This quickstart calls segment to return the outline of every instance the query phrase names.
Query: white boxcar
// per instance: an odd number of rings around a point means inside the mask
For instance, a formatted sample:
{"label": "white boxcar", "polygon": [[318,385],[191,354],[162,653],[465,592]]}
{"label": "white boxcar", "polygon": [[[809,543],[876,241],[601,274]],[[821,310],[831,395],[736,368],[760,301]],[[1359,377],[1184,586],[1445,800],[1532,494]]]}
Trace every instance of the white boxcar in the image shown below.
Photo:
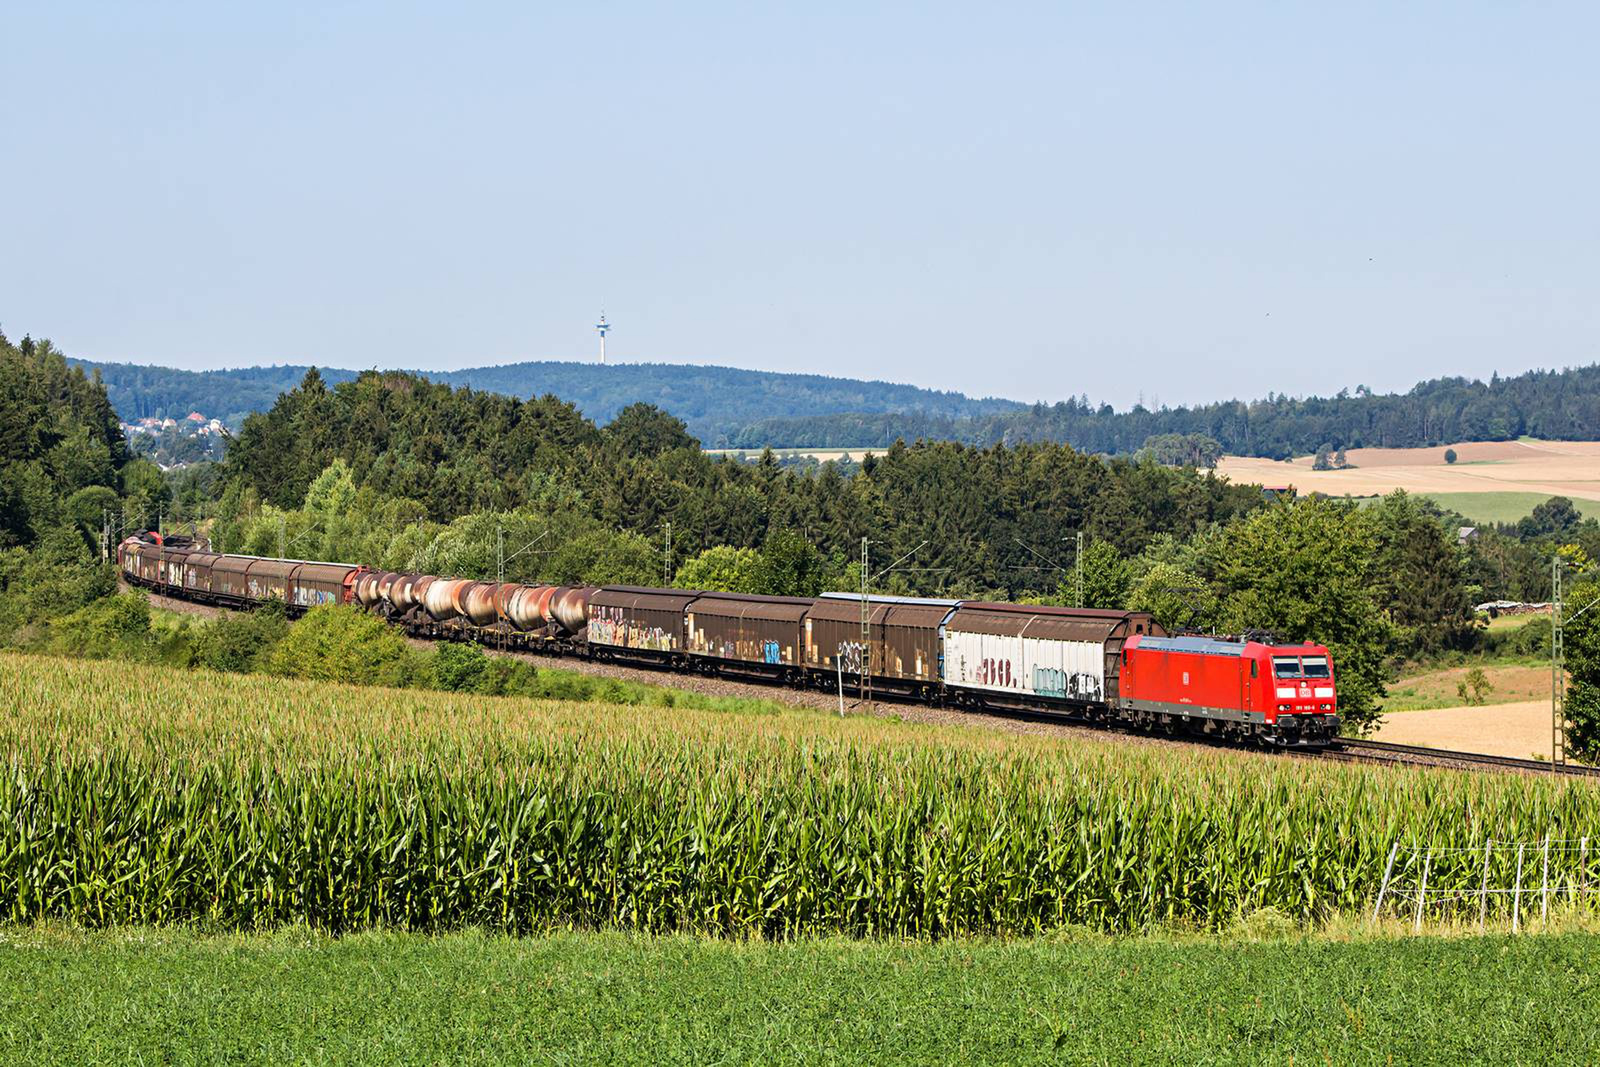
{"label": "white boxcar", "polygon": [[1116,698],[1122,643],[1133,634],[1164,632],[1146,613],[987,603],[963,603],[944,624],[942,678],[949,689],[978,690],[1011,698],[1009,702],[1041,702],[1102,703]]}

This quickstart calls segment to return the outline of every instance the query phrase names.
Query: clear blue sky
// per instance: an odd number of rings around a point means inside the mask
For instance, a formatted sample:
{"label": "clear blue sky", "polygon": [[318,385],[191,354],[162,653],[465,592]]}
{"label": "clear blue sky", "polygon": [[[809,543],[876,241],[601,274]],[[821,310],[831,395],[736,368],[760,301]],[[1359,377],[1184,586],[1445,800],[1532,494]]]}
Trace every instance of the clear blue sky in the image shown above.
{"label": "clear blue sky", "polygon": [[1234,396],[1407,388],[1419,378],[1600,360],[1599,7],[1593,4],[838,5],[809,2],[780,11],[753,4],[388,5],[10,4],[1,16],[0,327],[49,336],[73,355],[197,368],[267,362],[441,368],[538,358],[592,358],[601,303],[614,322],[611,357],[877,377],[1007,397],[1180,403]]}

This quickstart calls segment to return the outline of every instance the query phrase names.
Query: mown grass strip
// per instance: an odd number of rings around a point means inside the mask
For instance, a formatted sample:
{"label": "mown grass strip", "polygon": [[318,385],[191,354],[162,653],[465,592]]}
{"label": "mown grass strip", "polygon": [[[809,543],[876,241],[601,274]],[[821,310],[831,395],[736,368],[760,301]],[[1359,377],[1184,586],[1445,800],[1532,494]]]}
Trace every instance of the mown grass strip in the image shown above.
{"label": "mown grass strip", "polygon": [[1472,939],[1199,941],[1109,940],[913,944],[812,941],[780,945],[588,934],[514,940],[469,933],[432,937],[386,933],[332,940],[292,930],[265,937],[201,937],[187,932],[119,931],[92,935],[25,930],[0,935],[0,1056],[8,1062],[585,1063],[1341,1063],[1594,1062],[1600,1058],[1600,1020],[1582,1009],[1600,986],[1600,940],[1592,935]]}

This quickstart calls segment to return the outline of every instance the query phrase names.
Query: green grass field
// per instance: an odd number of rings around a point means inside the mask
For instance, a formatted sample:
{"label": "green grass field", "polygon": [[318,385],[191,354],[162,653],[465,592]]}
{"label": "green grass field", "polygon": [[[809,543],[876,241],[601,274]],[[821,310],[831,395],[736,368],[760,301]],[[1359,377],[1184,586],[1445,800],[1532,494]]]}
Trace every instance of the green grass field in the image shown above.
{"label": "green grass field", "polygon": [[[1480,524],[1514,523],[1529,515],[1536,506],[1552,498],[1546,494],[1531,492],[1471,492],[1418,494],[1434,501],[1442,507],[1459,513]],[[1595,501],[1572,498],[1576,509],[1585,517],[1600,517],[1600,501]]]}
{"label": "green grass field", "polygon": [[1473,938],[1290,939],[1240,943],[1146,939],[908,944],[825,941],[782,945],[568,933],[535,939],[369,934],[334,940],[295,931],[241,937],[143,931],[92,934],[12,929],[0,941],[0,1053],[7,1062],[194,1063],[994,1063],[1341,1063],[1594,1062],[1600,1058],[1600,1015],[1581,1009],[1600,988],[1600,939],[1588,934]]}

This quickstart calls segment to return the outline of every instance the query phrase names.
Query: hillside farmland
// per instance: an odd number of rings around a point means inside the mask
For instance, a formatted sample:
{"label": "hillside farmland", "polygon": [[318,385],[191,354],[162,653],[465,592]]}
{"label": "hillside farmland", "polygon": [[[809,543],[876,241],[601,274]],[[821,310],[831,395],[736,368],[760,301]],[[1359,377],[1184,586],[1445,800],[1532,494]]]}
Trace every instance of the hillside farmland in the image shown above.
{"label": "hillside farmland", "polygon": [[1333,496],[1374,497],[1399,489],[1429,497],[1480,522],[1511,522],[1527,514],[1539,503],[1553,496],[1568,496],[1586,516],[1600,515],[1600,442],[1524,441],[1463,443],[1452,446],[1458,457],[1454,465],[1445,462],[1445,447],[1406,449],[1350,449],[1347,469],[1316,471],[1311,455],[1284,462],[1227,455],[1217,469],[1236,483],[1257,483],[1271,487],[1294,486],[1301,494],[1316,492]]}

